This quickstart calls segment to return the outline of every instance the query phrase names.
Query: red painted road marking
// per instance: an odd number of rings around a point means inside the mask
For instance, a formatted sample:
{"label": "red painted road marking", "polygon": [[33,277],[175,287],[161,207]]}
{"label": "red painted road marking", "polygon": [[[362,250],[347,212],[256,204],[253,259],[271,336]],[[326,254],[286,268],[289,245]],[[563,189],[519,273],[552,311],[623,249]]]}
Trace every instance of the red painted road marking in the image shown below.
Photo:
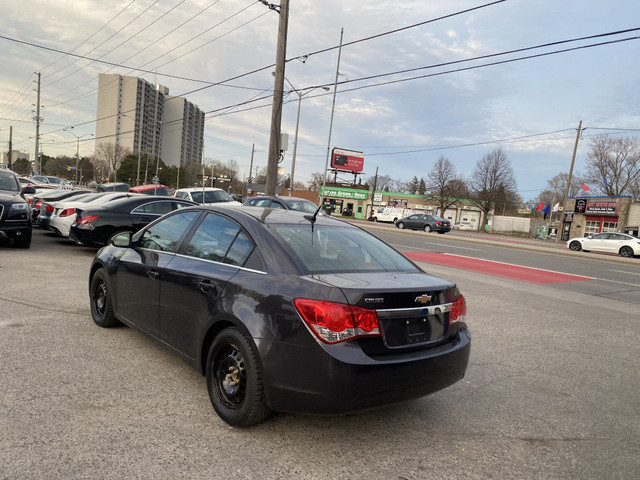
{"label": "red painted road marking", "polygon": [[407,252],[403,254],[411,259],[416,261],[429,263],[481,273],[526,282],[537,284],[545,284],[578,281],[594,280],[594,278],[574,275],[534,268],[515,265],[443,253],[429,252]]}

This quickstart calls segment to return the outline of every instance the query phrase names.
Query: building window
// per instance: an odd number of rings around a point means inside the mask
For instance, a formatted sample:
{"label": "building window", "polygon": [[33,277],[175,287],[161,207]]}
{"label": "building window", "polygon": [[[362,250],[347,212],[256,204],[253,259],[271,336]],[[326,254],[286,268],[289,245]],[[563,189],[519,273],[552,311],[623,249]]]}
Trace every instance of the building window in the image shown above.
{"label": "building window", "polygon": [[600,225],[600,221],[587,220],[586,222],[584,235],[585,237],[594,234],[599,233]]}

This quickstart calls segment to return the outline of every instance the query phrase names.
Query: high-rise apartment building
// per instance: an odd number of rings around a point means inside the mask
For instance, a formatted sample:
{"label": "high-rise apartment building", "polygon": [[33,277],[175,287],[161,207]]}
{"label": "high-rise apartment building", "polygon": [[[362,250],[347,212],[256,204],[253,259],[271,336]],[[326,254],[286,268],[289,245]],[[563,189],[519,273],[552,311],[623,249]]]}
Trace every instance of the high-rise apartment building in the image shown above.
{"label": "high-rise apartment building", "polygon": [[191,162],[201,162],[204,138],[204,113],[194,104],[181,97],[170,97],[168,88],[150,83],[143,79],[115,74],[99,74],[96,134],[96,154],[99,155],[102,148],[119,149],[123,148],[134,153],[141,152],[159,156],[166,165],[171,166],[181,165]]}

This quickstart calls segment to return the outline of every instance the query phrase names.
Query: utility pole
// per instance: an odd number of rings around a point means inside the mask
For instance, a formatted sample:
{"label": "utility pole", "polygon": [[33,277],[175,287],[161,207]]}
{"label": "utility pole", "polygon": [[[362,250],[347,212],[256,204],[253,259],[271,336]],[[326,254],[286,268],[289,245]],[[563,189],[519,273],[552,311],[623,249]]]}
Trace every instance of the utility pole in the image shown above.
{"label": "utility pole", "polygon": [[12,126],[10,126],[9,141],[8,163],[8,167],[11,171],[12,167]]}
{"label": "utility pole", "polygon": [[376,167],[376,170],[372,192],[371,203],[370,214],[369,216],[370,218],[373,214],[374,201],[375,193],[377,186],[378,167]]}
{"label": "utility pole", "polygon": [[36,124],[35,147],[35,173],[38,174],[40,173],[39,157],[39,139],[40,117],[40,86],[41,74],[37,73],[38,80],[37,81],[37,94],[36,115],[35,120]]}
{"label": "utility pole", "polygon": [[261,0],[265,4],[279,13],[279,22],[274,84],[274,92],[272,108],[271,125],[267,168],[266,185],[265,189],[267,195],[275,195],[277,180],[277,173],[280,154],[280,141],[282,106],[284,84],[286,52],[289,6],[289,0],[282,0],[279,9],[275,6]]}
{"label": "utility pole", "polygon": [[[577,149],[580,137],[582,130],[582,121],[580,121],[577,131],[574,147],[571,164],[568,177],[562,205],[563,209],[563,216],[564,214],[564,209],[569,195],[571,184],[572,178],[572,174],[574,166]],[[556,235],[556,242],[562,241],[561,240],[562,235]]]}

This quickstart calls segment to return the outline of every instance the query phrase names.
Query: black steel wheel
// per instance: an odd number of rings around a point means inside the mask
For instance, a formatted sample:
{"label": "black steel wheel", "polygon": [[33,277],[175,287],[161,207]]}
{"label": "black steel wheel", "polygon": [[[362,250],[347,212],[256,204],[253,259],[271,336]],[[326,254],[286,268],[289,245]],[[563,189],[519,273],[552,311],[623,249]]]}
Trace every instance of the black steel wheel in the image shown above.
{"label": "black steel wheel", "polygon": [[575,251],[580,251],[582,248],[581,243],[577,241],[572,241],[569,246],[570,250]]}
{"label": "black steel wheel", "polygon": [[428,224],[424,226],[424,230],[426,233],[430,233],[432,231],[432,227]]}
{"label": "black steel wheel", "polygon": [[227,423],[233,426],[240,427],[249,426],[263,421],[272,413],[266,403],[262,378],[262,372],[257,352],[251,339],[235,328],[227,328],[219,333],[212,344],[208,355],[206,373],[208,390],[211,402],[218,415]]}
{"label": "black steel wheel", "polygon": [[92,318],[97,325],[104,328],[110,328],[120,325],[120,322],[115,318],[113,310],[110,288],[104,270],[101,268],[95,272],[90,285],[90,302]]}
{"label": "black steel wheel", "polygon": [[627,246],[622,246],[619,252],[619,253],[622,257],[626,257],[630,258],[634,257],[633,249],[631,247]]}

